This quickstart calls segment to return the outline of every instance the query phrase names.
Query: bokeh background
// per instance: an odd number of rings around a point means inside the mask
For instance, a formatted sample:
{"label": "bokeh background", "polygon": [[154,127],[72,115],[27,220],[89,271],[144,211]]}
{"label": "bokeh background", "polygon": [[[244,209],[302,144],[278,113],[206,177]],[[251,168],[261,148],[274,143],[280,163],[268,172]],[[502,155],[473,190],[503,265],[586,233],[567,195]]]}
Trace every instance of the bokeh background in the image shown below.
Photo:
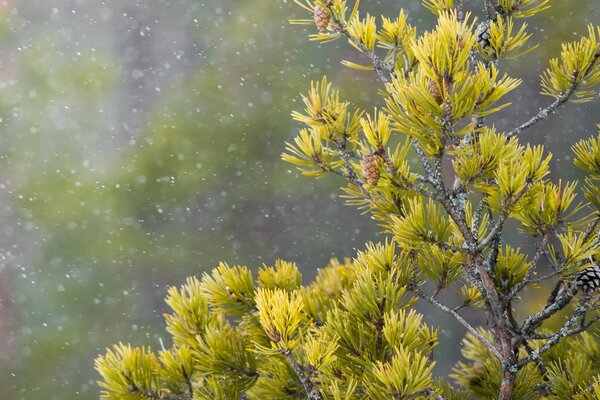
{"label": "bokeh background", "polygon": [[[0,400],[97,399],[98,395],[93,359],[118,340],[158,348],[160,339],[168,341],[163,325],[164,299],[168,286],[180,284],[187,275],[200,275],[222,261],[256,268],[279,257],[297,262],[307,283],[330,258],[353,256],[366,240],[380,240],[374,222],[338,199],[340,180],[335,176],[316,181],[296,174],[293,167],[280,161],[280,154],[299,126],[288,117],[291,111],[302,107],[299,93],[326,73],[342,91],[343,96],[368,109],[383,103],[377,92],[380,87],[373,74],[343,69],[339,60],[364,61],[342,40],[323,46],[306,40],[313,27],[288,26],[287,19],[306,16],[292,1],[252,0],[3,0],[0,9]],[[514,127],[551,100],[539,94],[539,73],[560,49],[560,42],[577,38],[590,22],[600,22],[600,4],[597,0],[553,1],[552,8],[530,22],[535,39],[543,46],[520,60],[503,61],[500,66],[525,82],[511,98],[514,104],[494,121],[499,129]],[[600,102],[569,106],[525,134],[526,141],[546,144],[554,154],[553,167],[555,177],[579,178],[570,166],[569,147],[579,138],[595,133],[600,118]],[[433,26],[434,18],[415,0],[363,2],[363,10],[384,12],[392,18],[403,6],[420,32]],[[441,333],[438,373],[447,374],[457,353],[461,329],[451,322]],[[445,318],[424,306],[427,322],[446,325]],[[477,1],[467,3],[479,17],[483,15]]]}

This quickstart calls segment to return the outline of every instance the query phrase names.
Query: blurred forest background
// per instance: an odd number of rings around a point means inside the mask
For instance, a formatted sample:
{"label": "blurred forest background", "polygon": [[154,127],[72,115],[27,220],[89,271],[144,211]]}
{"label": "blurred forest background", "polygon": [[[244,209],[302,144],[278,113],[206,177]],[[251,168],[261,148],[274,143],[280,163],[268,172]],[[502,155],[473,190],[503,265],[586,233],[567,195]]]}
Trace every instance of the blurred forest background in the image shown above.
{"label": "blurred forest background", "polygon": [[[375,223],[338,199],[340,179],[332,176],[318,181],[297,175],[292,166],[280,162],[280,154],[297,127],[288,114],[302,107],[299,94],[326,73],[347,98],[368,109],[382,103],[374,74],[344,69],[338,62],[342,59],[365,62],[342,40],[322,47],[306,39],[315,30],[286,24],[288,19],[307,16],[291,1],[241,0],[6,0],[0,2],[0,382],[0,400],[98,399],[93,359],[108,346],[120,340],[156,348],[165,334],[162,314],[166,309],[163,299],[169,286],[181,284],[187,275],[200,275],[222,261],[254,267],[282,258],[297,262],[307,283],[331,257],[350,257],[368,240],[380,240]],[[552,8],[530,22],[535,39],[543,46],[515,62],[503,62],[501,66],[525,82],[512,96],[513,105],[495,122],[500,129],[512,127],[552,100],[539,95],[539,74],[551,56],[557,55],[562,41],[572,40],[586,31],[586,23],[600,21],[599,0],[552,1]],[[583,105],[568,105],[526,134],[523,140],[546,144],[554,154],[552,169],[557,177],[575,178],[569,148],[577,139],[595,133],[600,117],[600,101]],[[363,10],[395,16],[403,6],[420,32],[433,26],[434,19],[416,0],[376,1],[364,1]],[[453,323],[441,333],[439,374],[447,373],[452,366],[442,360],[456,356],[462,331]],[[423,307],[428,322],[447,324],[445,317]],[[483,15],[479,1],[465,2],[478,16]]]}

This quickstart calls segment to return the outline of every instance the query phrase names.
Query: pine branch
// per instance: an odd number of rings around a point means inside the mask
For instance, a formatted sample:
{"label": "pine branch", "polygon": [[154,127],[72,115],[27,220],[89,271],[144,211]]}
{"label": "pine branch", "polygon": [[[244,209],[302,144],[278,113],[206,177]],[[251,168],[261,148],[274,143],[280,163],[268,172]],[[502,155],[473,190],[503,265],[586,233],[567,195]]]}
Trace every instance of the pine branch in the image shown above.
{"label": "pine branch", "polygon": [[141,396],[147,399],[154,400],[191,400],[193,396],[193,391],[188,394],[183,394],[178,396],[174,396],[153,391],[144,392],[134,383],[132,378],[128,374],[124,373],[122,374],[130,387],[130,393]]}
{"label": "pine branch", "polygon": [[502,210],[501,214],[487,236],[483,239],[481,241],[477,247],[477,250],[480,251],[484,249],[494,238],[502,230],[504,223],[511,211],[511,207],[515,204],[526,194],[530,187],[530,182],[528,181],[525,185],[523,189],[514,196],[510,196],[505,199],[505,204]]}
{"label": "pine branch", "polygon": [[556,271],[548,275],[538,278],[531,279],[531,276],[534,271],[539,260],[544,252],[549,240],[549,233],[546,233],[536,247],[537,249],[536,253],[531,263],[531,268],[527,272],[525,277],[523,281],[514,286],[510,292],[506,297],[506,300],[510,301],[523,289],[528,285],[535,282],[540,282],[550,278],[556,275]]}
{"label": "pine branch", "polygon": [[503,358],[497,348],[483,336],[471,325],[463,318],[457,313],[453,310],[437,301],[432,297],[427,295],[419,289],[416,286],[413,290],[420,298],[428,302],[437,308],[447,313],[453,317],[474,336],[483,344],[502,362]]}
{"label": "pine branch", "polygon": [[527,352],[532,358],[533,361],[535,361],[538,368],[544,380],[544,381],[548,382],[547,373],[547,369],[544,363],[540,357],[539,354],[535,354],[534,350],[529,344],[526,340],[523,340],[523,345]]}
{"label": "pine branch", "polygon": [[455,6],[457,14],[457,18],[459,22],[462,22],[464,19],[463,4],[463,0],[456,0],[456,4]]}
{"label": "pine branch", "polygon": [[588,322],[581,325],[575,328],[571,329],[585,314],[588,309],[584,306],[579,306],[569,320],[565,323],[561,329],[551,336],[545,344],[536,349],[527,357],[521,360],[517,365],[519,369],[537,358],[543,353],[557,344],[562,338],[580,333],[586,330],[596,322],[600,320],[600,314]]}
{"label": "pine branch", "polygon": [[487,197],[484,195],[480,201],[473,215],[473,235],[476,241],[477,240],[479,239],[479,225],[482,217],[483,211],[487,203]]}
{"label": "pine branch", "polygon": [[502,10],[501,8],[498,0],[484,0],[484,4],[487,15],[489,20],[495,19],[497,13],[498,14]]}
{"label": "pine branch", "polygon": [[308,400],[324,400],[316,384],[312,379],[309,372],[306,371],[304,367],[300,365],[289,351],[282,351],[282,353],[297,376],[302,384]]}
{"label": "pine branch", "polygon": [[437,181],[434,176],[433,168],[430,163],[423,151],[419,145],[417,140],[413,140],[413,147],[422,164],[427,176],[431,184],[437,184]]}
{"label": "pine branch", "polygon": [[446,398],[438,394],[437,393],[434,389],[429,388],[421,391],[411,396],[411,398],[418,398],[421,396],[432,396],[431,398],[435,400],[447,400]]}
{"label": "pine branch", "polygon": [[[576,90],[578,86],[577,80],[579,76],[575,70],[571,77],[571,83],[567,90],[563,93],[552,103],[545,108],[541,109],[536,115],[526,122],[515,128],[507,134],[507,137],[511,137],[517,135],[526,129],[545,119],[550,115],[561,105],[567,102],[572,95]],[[592,68],[600,57],[596,56],[586,71],[584,77],[594,68]]]}
{"label": "pine branch", "polygon": [[352,181],[356,185],[362,189],[360,190],[364,190],[364,183],[358,176],[351,163],[352,153],[346,149],[347,141],[346,137],[340,141],[335,142],[338,147],[338,151],[340,155],[344,161],[345,166],[348,172],[348,179]]}
{"label": "pine branch", "polygon": [[382,82],[386,84],[390,82],[389,76],[391,72],[384,61],[372,51],[367,48],[363,43],[358,40],[348,32],[346,24],[341,21],[336,15],[332,5],[327,6],[333,21],[337,27],[336,32],[341,33],[361,51],[365,55],[369,58],[374,68]]}
{"label": "pine branch", "polygon": [[600,214],[598,215],[597,215],[595,220],[594,221],[588,228],[584,237],[584,242],[587,242],[591,237],[594,233],[600,222]]}
{"label": "pine branch", "polygon": [[[549,298],[555,297],[556,299],[548,305],[541,311],[528,317],[522,325],[520,330],[526,335],[530,334],[542,324],[545,320],[549,318],[557,312],[561,310],[570,303],[577,291],[577,287],[574,282],[572,285],[556,295],[553,294],[559,290],[555,288],[555,289]],[[557,287],[560,288],[560,287],[557,282]]]}

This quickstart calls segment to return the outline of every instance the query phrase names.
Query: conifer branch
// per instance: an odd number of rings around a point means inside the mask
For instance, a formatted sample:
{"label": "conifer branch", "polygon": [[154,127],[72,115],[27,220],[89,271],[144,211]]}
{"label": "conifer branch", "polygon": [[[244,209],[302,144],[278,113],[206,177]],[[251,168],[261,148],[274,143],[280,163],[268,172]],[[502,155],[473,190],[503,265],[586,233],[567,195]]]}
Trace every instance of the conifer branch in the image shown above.
{"label": "conifer branch", "polygon": [[501,361],[503,361],[502,355],[500,353],[497,348],[482,335],[471,325],[461,316],[453,310],[446,306],[442,304],[432,297],[427,295],[418,288],[416,286],[413,290],[420,298],[428,302],[437,308],[447,313],[453,317],[474,336],[483,344]]}
{"label": "conifer branch", "polygon": [[433,168],[430,163],[423,151],[419,145],[418,141],[415,139],[412,144],[415,151],[421,162],[426,173],[426,177],[433,185],[437,184],[437,181],[434,176]]}
{"label": "conifer branch", "polygon": [[575,91],[577,87],[576,77],[575,74],[572,78],[572,82],[568,89],[562,94],[552,103],[546,107],[542,109],[533,117],[529,120],[517,127],[512,130],[506,134],[507,137],[511,137],[520,134],[521,132],[534,125],[550,116],[559,106],[567,102],[571,96]]}
{"label": "conifer branch", "polygon": [[600,214],[598,214],[594,220],[594,221],[588,228],[584,237],[584,242],[587,242],[594,233],[600,222]]}
{"label": "conifer branch", "polygon": [[365,55],[369,58],[376,72],[383,83],[386,84],[390,82],[389,75],[391,73],[386,64],[375,52],[368,49],[362,42],[358,40],[347,30],[347,26],[337,17],[332,5],[327,5],[332,19],[336,27],[336,32],[341,33],[361,51]]}
{"label": "conifer branch", "polygon": [[536,246],[537,250],[535,255],[531,263],[531,268],[527,272],[525,278],[521,282],[514,286],[510,292],[506,297],[506,300],[510,301],[523,289],[529,284],[537,282],[541,282],[552,277],[557,274],[554,272],[548,275],[542,276],[540,280],[540,278],[536,278],[532,279],[531,276],[536,268],[537,264],[547,245],[549,240],[549,233],[544,234],[540,243]]}
{"label": "conifer branch", "polygon": [[283,355],[301,382],[308,399],[309,400],[323,400],[321,393],[316,383],[312,379],[309,372],[301,365],[297,362],[293,356],[290,351],[282,351]]}
{"label": "conifer branch", "polygon": [[577,287],[575,283],[570,286],[557,295],[553,295],[555,291],[558,291],[560,280],[550,297],[551,298],[555,296],[555,300],[548,305],[541,311],[532,315],[525,320],[520,329],[526,337],[530,334],[542,324],[544,320],[548,319],[550,317],[570,303],[577,291]]}
{"label": "conifer branch", "polygon": [[[541,109],[536,115],[526,122],[515,128],[507,134],[507,137],[511,137],[517,135],[526,129],[534,125],[540,121],[547,118],[550,115],[561,105],[567,102],[572,95],[576,90],[578,86],[579,71],[573,71],[571,78],[571,82],[567,90],[557,97],[555,101],[545,108]],[[584,74],[583,79],[588,75],[600,58],[600,51],[594,57]]]}
{"label": "conifer branch", "polygon": [[456,0],[456,6],[455,6],[457,14],[457,18],[459,22],[462,22],[464,18],[463,5],[463,0]]}
{"label": "conifer branch", "polygon": [[138,395],[150,400],[192,400],[193,392],[188,395],[174,396],[167,394],[162,394],[158,392],[154,391],[148,391],[144,392],[134,383],[132,378],[128,375],[124,373],[123,376],[126,380],[130,386],[130,392],[133,394]]}
{"label": "conifer branch", "polygon": [[429,388],[421,391],[410,397],[417,398],[421,396],[433,396],[432,398],[436,400],[447,400],[446,398],[438,394],[437,393],[434,389]]}
{"label": "conifer branch", "polygon": [[486,12],[488,16],[488,20],[492,20],[496,18],[496,14],[500,13],[502,9],[501,8],[498,0],[484,0],[484,4]]}
{"label": "conifer branch", "polygon": [[479,226],[485,206],[487,205],[487,196],[483,195],[473,215],[473,235],[475,240],[479,240]]}
{"label": "conifer branch", "polygon": [[487,247],[494,237],[499,234],[503,227],[504,223],[511,211],[511,207],[517,203],[529,189],[530,185],[529,180],[526,185],[514,196],[510,196],[505,200],[505,204],[502,210],[501,214],[488,234],[477,246],[477,250],[480,251]]}
{"label": "conifer branch", "polygon": [[580,326],[570,329],[582,318],[583,318],[588,308],[582,305],[578,307],[570,318],[556,333],[551,336],[545,344],[534,350],[530,355],[523,359],[517,364],[517,368],[521,368],[530,362],[533,361],[546,351],[558,344],[561,339],[570,336],[580,333],[586,330],[596,322],[600,320],[600,314],[586,323],[580,324]]}
{"label": "conifer branch", "polygon": [[556,277],[559,273],[559,271],[554,271],[547,274],[536,278],[532,278],[527,281],[528,286],[529,284],[540,283],[552,278]]}
{"label": "conifer branch", "polygon": [[548,381],[547,374],[547,369],[543,361],[539,355],[534,352],[534,350],[529,344],[527,340],[523,340],[523,345],[527,352],[532,358],[532,361],[535,361],[538,368],[543,378],[546,382]]}
{"label": "conifer branch", "polygon": [[338,147],[338,151],[340,155],[344,161],[344,164],[347,170],[347,178],[353,182],[356,185],[366,194],[364,187],[364,183],[358,176],[354,168],[351,163],[352,154],[346,149],[347,141],[346,136],[340,141],[335,142]]}

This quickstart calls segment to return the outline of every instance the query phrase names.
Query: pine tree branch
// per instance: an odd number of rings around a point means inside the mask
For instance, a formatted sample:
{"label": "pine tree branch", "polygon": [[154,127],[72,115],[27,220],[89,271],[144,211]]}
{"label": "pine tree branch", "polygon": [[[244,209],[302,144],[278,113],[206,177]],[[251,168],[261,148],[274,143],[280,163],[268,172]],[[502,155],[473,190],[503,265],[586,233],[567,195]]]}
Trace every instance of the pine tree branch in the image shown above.
{"label": "pine tree branch", "polygon": [[547,369],[541,358],[539,354],[535,354],[534,350],[529,344],[527,340],[523,340],[523,345],[527,352],[532,358],[533,361],[535,361],[540,373],[543,378],[545,382],[548,382],[547,371]]}
{"label": "pine tree branch", "polygon": [[465,240],[467,245],[466,249],[471,251],[470,247],[475,247],[475,241],[471,231],[467,225],[464,216],[464,208],[456,207],[455,200],[449,193],[443,181],[442,168],[442,161],[443,153],[436,156],[435,163],[433,167],[431,176],[435,182],[435,189],[437,190],[438,200],[442,205],[450,217],[459,229]]}
{"label": "pine tree branch", "polygon": [[447,400],[446,398],[438,394],[437,393],[434,389],[428,388],[427,388],[411,396],[411,398],[418,398],[422,396],[431,396],[433,397],[428,397],[436,400]]}
{"label": "pine tree branch", "polygon": [[487,203],[487,196],[484,195],[478,204],[478,205],[473,215],[473,235],[475,239],[475,240],[479,240],[479,225],[483,214],[483,210],[485,207]]}
{"label": "pine tree branch", "polygon": [[340,155],[344,161],[345,166],[348,172],[348,179],[349,179],[363,190],[364,190],[364,183],[358,176],[351,163],[352,153],[346,149],[347,143],[347,139],[344,135],[344,139],[335,142],[338,147],[338,151]]}
{"label": "pine tree branch", "polygon": [[456,4],[455,6],[457,14],[457,20],[461,23],[464,19],[463,4],[463,0],[456,0]]}
{"label": "pine tree branch", "polygon": [[536,283],[540,283],[552,278],[556,277],[559,273],[558,271],[554,271],[552,272],[547,274],[536,278],[531,278],[526,281],[526,285],[528,285]]}
{"label": "pine tree branch", "polygon": [[412,190],[417,193],[424,197],[429,198],[435,200],[438,198],[436,195],[425,188],[417,184],[411,182],[405,181],[401,181],[391,180],[392,186],[398,189],[404,190],[408,189]]}
{"label": "pine tree branch", "polygon": [[550,278],[556,275],[556,273],[554,273],[541,277],[542,279],[538,281],[539,278],[532,279],[531,276],[535,269],[537,264],[547,245],[549,240],[549,233],[546,233],[536,247],[537,249],[536,253],[531,263],[531,268],[527,272],[525,277],[523,281],[514,286],[510,292],[506,297],[506,300],[510,301],[523,289],[528,285],[535,282],[540,282]]}
{"label": "pine tree branch", "polygon": [[141,390],[133,380],[129,374],[123,373],[123,376],[130,387],[130,392],[133,394],[138,395],[150,400],[191,400],[193,396],[193,391],[188,394],[184,394],[177,396],[166,394],[162,394],[157,391],[149,391],[145,392]]}
{"label": "pine tree branch", "polygon": [[415,139],[412,144],[415,151],[422,164],[427,176],[431,183],[435,185],[437,182],[434,176],[433,168],[430,163],[423,151],[419,145],[418,141]]}
{"label": "pine tree branch", "polygon": [[577,87],[577,75],[573,75],[571,83],[567,90],[563,93],[552,103],[546,107],[540,110],[536,115],[526,122],[515,128],[505,135],[508,137],[511,137],[519,134],[523,131],[532,126],[545,119],[550,115],[561,105],[567,102],[571,96],[575,91]]}
{"label": "pine tree branch", "polygon": [[302,384],[308,400],[324,400],[316,384],[312,379],[309,373],[305,369],[305,368],[298,363],[293,356],[290,351],[283,351],[281,352],[299,379]]}
{"label": "pine tree branch", "polygon": [[559,343],[562,338],[580,333],[586,330],[596,322],[600,320],[600,314],[591,320],[575,328],[571,329],[585,314],[588,309],[584,306],[579,306],[569,320],[565,323],[561,329],[551,336],[545,344],[536,349],[527,357],[521,360],[517,365],[519,369],[537,358],[543,353]]}
{"label": "pine tree branch", "polygon": [[483,344],[502,362],[503,358],[497,348],[483,336],[471,325],[463,318],[457,313],[453,310],[441,303],[436,300],[432,297],[427,295],[418,288],[416,286],[413,290],[420,298],[428,302],[437,308],[447,313],[453,317],[474,336]]}
{"label": "pine tree branch", "polygon": [[327,6],[333,21],[337,27],[335,32],[342,34],[362,52],[365,55],[369,58],[376,72],[383,83],[386,84],[390,82],[389,76],[391,72],[384,61],[372,51],[366,47],[363,43],[350,34],[345,23],[342,22],[336,15],[332,5]]}
{"label": "pine tree branch", "polygon": [[477,247],[477,250],[480,251],[484,249],[502,229],[505,221],[510,213],[512,206],[516,204],[528,191],[531,183],[528,181],[523,188],[514,197],[512,195],[505,199],[505,204],[502,210],[501,214],[488,234],[485,238],[481,240]]}
{"label": "pine tree branch", "polygon": [[501,12],[502,8],[501,8],[498,0],[484,0],[484,4],[486,12],[488,16],[488,20],[490,20],[495,19],[496,15],[497,14]]}
{"label": "pine tree branch", "polygon": [[[557,295],[553,295],[555,291],[559,291],[555,288],[555,289],[549,298],[555,297],[555,300],[549,304],[541,311],[528,317],[522,325],[520,330],[522,331],[525,336],[532,333],[536,329],[543,323],[543,321],[549,318],[557,312],[561,310],[570,303],[577,291],[577,285],[574,283]],[[557,287],[560,288],[560,287],[557,282]]]}
{"label": "pine tree branch", "polygon": [[588,228],[584,237],[584,242],[587,242],[594,233],[600,222],[600,214],[598,215],[597,215],[594,221]]}

